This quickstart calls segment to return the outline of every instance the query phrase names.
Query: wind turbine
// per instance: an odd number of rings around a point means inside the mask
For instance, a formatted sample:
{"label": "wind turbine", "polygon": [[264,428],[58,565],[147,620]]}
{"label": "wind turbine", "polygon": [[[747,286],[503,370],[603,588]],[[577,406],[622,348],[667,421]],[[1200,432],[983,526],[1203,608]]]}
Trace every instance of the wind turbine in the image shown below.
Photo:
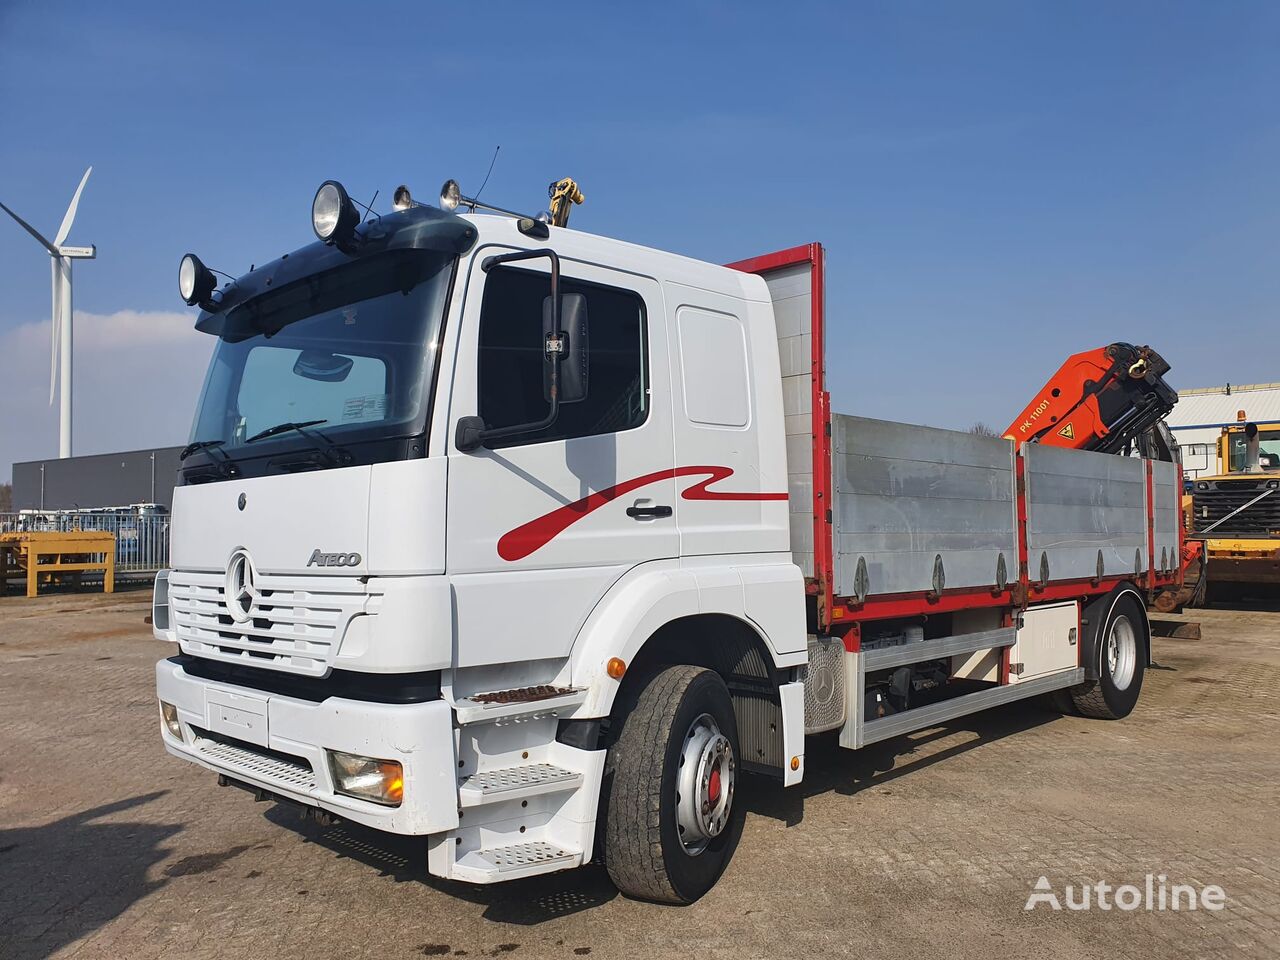
{"label": "wind turbine", "polygon": [[72,455],[72,361],[73,337],[72,261],[76,259],[92,259],[96,257],[96,246],[69,246],[63,244],[73,223],[82,192],[92,171],[91,165],[84,174],[67,210],[54,240],[50,242],[6,205],[0,202],[0,207],[45,248],[52,258],[52,310],[50,396],[49,403],[53,403],[56,382],[60,372],[60,405],[59,456],[66,459]]}

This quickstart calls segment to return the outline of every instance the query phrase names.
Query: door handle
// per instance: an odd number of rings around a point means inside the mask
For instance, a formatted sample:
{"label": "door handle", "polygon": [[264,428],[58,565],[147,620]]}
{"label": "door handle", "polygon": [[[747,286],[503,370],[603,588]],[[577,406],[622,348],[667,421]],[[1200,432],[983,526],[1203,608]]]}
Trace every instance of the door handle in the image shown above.
{"label": "door handle", "polygon": [[639,520],[657,518],[664,518],[672,516],[673,512],[672,507],[663,505],[642,507],[638,506],[627,507],[626,512],[627,516]]}

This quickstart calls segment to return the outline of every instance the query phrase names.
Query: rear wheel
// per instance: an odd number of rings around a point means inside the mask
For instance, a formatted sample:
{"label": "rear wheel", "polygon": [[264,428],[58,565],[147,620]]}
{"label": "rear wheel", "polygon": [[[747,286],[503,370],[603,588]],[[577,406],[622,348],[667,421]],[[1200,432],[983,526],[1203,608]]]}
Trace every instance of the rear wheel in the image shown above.
{"label": "rear wheel", "polygon": [[1107,598],[1099,604],[1093,615],[1101,618],[1098,631],[1091,631],[1086,663],[1097,676],[1070,690],[1071,697],[1077,711],[1085,717],[1104,719],[1120,719],[1128,715],[1137,703],[1145,671],[1149,636],[1145,611],[1133,593],[1126,591]]}
{"label": "rear wheel", "polygon": [[727,688],[718,673],[698,667],[676,666],[663,669],[646,683],[620,717],[621,729],[606,760],[605,862],[611,878],[623,894],[663,903],[686,904],[697,900],[712,887],[730,861],[742,830],[742,806],[736,802],[739,748],[735,717]]}

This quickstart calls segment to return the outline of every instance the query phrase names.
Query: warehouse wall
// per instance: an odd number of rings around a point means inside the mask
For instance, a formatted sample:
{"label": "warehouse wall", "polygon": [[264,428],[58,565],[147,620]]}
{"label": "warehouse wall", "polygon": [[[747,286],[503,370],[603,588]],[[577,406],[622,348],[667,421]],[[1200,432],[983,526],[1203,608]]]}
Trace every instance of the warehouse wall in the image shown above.
{"label": "warehouse wall", "polygon": [[181,447],[170,447],[117,453],[17,463],[13,465],[13,489],[14,509],[50,509],[111,507],[152,501],[170,508],[179,464],[178,457]]}

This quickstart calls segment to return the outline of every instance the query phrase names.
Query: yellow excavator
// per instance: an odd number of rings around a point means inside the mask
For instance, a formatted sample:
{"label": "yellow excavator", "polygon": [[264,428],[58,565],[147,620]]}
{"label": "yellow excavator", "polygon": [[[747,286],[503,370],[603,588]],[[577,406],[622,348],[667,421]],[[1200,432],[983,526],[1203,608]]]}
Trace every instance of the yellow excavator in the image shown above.
{"label": "yellow excavator", "polygon": [[1275,590],[1280,584],[1280,422],[1258,423],[1247,421],[1243,410],[1238,423],[1224,427],[1218,441],[1218,474],[1198,477],[1193,481],[1188,522],[1189,535],[1204,542],[1209,600],[1235,599],[1247,591]]}

